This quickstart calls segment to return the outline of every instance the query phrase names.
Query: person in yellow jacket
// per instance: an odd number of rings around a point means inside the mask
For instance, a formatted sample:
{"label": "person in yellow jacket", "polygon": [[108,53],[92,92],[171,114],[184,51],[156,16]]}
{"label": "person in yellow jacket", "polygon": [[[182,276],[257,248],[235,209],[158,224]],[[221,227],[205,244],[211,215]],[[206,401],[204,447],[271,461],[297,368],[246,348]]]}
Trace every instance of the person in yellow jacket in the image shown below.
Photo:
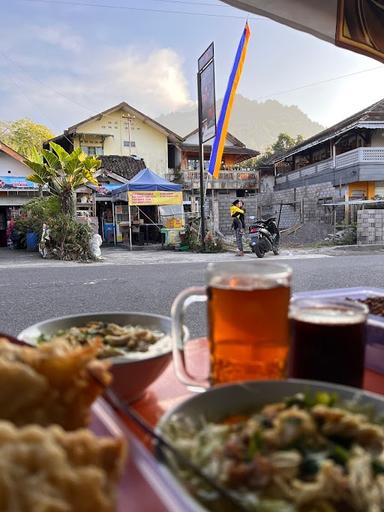
{"label": "person in yellow jacket", "polygon": [[243,204],[241,200],[236,199],[232,204],[230,208],[230,213],[233,220],[233,224],[232,225],[235,232],[236,242],[238,250],[236,254],[238,256],[244,256],[242,236],[243,236],[245,227],[245,209]]}

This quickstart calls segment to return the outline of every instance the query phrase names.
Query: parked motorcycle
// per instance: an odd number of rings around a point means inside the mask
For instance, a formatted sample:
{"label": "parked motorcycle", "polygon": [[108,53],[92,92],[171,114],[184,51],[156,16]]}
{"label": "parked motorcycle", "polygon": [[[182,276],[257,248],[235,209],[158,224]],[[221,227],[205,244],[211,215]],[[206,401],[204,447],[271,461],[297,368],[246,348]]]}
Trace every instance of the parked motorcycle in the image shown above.
{"label": "parked motorcycle", "polygon": [[275,217],[270,217],[264,220],[255,220],[255,217],[249,217],[252,222],[249,228],[249,241],[251,249],[259,258],[263,258],[266,252],[273,251],[274,255],[279,255],[280,235],[279,228],[278,228]]}

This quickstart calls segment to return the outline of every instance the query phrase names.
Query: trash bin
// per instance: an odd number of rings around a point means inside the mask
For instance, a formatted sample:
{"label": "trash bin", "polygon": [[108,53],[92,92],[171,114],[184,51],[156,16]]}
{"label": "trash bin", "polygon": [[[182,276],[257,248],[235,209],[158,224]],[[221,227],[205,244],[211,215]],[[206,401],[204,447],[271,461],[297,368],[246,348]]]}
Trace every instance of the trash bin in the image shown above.
{"label": "trash bin", "polygon": [[104,223],[104,238],[105,242],[109,243],[113,243],[114,241],[114,235],[115,225],[112,223]]}
{"label": "trash bin", "polygon": [[38,233],[32,232],[27,232],[26,237],[26,245],[27,251],[33,252],[37,252],[38,250],[39,241],[39,237]]}

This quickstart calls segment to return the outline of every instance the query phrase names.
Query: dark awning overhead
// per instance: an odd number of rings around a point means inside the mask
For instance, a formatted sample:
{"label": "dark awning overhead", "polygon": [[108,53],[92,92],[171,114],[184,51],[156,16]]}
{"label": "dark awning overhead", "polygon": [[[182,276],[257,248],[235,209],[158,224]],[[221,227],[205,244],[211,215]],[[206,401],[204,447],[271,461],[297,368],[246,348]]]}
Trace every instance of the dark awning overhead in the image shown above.
{"label": "dark awning overhead", "polygon": [[380,61],[384,63],[384,38],[383,34],[384,18],[383,2],[379,0],[237,0],[221,0],[226,3],[243,10],[267,17],[273,20],[299,30],[313,35],[319,38],[358,53],[363,54]]}

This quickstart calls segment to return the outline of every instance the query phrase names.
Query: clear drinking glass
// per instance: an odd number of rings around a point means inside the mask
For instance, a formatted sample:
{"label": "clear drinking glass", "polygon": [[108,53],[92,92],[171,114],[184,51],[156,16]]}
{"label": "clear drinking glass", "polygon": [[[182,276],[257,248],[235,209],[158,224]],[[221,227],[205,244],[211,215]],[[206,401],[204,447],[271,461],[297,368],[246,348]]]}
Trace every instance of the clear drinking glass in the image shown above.
{"label": "clear drinking glass", "polygon": [[[207,271],[207,287],[189,288],[179,294],[172,305],[173,335],[173,350],[175,370],[180,381],[193,388],[204,388],[210,385],[237,381],[263,379],[280,379],[286,377],[289,342],[289,330],[288,311],[290,296],[291,268],[284,265],[256,261],[252,262],[209,264]],[[187,371],[184,348],[181,334],[185,309],[191,304],[198,301],[207,301],[210,360],[210,378],[200,382]]]}
{"label": "clear drinking glass", "polygon": [[357,387],[361,387],[363,383],[365,348],[366,324],[369,309],[363,304],[346,300],[320,299],[294,299],[290,307],[290,316],[292,335],[290,359],[290,377],[332,382]]}

